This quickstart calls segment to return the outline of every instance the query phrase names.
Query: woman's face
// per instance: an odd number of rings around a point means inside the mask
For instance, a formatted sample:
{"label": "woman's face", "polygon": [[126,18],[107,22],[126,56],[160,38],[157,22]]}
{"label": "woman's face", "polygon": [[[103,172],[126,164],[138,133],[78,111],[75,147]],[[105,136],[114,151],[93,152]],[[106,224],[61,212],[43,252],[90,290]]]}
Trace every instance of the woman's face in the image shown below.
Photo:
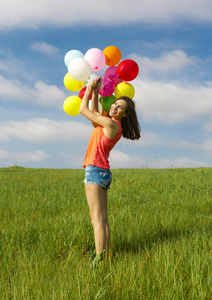
{"label": "woman's face", "polygon": [[120,120],[128,114],[126,113],[127,107],[127,102],[124,100],[121,99],[117,100],[112,104],[110,108],[109,115],[110,117],[116,119],[116,120]]}

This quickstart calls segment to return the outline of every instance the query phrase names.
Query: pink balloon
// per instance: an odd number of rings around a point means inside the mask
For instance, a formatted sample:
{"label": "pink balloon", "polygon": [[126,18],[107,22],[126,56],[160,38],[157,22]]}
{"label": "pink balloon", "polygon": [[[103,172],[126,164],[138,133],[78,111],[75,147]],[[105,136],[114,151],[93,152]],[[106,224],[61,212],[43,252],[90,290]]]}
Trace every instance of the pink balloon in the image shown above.
{"label": "pink balloon", "polygon": [[85,54],[84,58],[90,65],[92,70],[94,71],[98,71],[102,69],[104,67],[105,63],[105,57],[104,52],[97,48],[90,48]]}
{"label": "pink balloon", "polygon": [[102,81],[102,85],[99,90],[99,94],[104,97],[108,97],[113,94],[113,93],[115,89],[113,81],[103,78]]}
{"label": "pink balloon", "polygon": [[109,80],[113,82],[114,86],[114,88],[120,83],[123,81],[118,77],[117,70],[117,66],[112,66],[106,69],[104,74],[104,78]]}
{"label": "pink balloon", "polygon": [[113,66],[109,67],[105,70],[104,77],[105,78],[114,79],[112,78],[118,77],[117,72],[117,66]]}

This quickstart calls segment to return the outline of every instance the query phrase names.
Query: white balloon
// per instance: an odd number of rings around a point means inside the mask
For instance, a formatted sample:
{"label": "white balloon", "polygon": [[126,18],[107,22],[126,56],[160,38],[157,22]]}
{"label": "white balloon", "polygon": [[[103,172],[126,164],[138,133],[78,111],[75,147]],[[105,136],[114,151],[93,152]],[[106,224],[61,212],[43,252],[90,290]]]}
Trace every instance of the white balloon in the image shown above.
{"label": "white balloon", "polygon": [[71,50],[67,52],[64,58],[64,62],[67,67],[68,67],[69,64],[71,60],[75,59],[76,58],[84,58],[84,57],[83,53],[78,50]]}
{"label": "white balloon", "polygon": [[71,77],[78,81],[85,81],[90,77],[92,72],[91,67],[87,61],[82,58],[76,58],[72,60],[71,60],[68,66],[68,71]]}

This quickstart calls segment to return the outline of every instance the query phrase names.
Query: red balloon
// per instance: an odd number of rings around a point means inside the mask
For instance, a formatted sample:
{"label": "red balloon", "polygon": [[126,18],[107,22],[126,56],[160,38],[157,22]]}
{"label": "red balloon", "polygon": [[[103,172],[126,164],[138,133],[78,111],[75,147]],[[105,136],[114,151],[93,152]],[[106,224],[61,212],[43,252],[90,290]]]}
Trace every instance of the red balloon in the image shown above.
{"label": "red balloon", "polygon": [[130,59],[126,59],[119,63],[119,65],[117,67],[117,74],[120,79],[124,81],[131,81],[136,78],[139,72],[139,68],[137,63],[134,61]]}
{"label": "red balloon", "polygon": [[[79,93],[79,97],[82,99],[85,93],[87,87],[85,87],[81,89]],[[92,91],[89,99],[90,101],[92,98]]]}

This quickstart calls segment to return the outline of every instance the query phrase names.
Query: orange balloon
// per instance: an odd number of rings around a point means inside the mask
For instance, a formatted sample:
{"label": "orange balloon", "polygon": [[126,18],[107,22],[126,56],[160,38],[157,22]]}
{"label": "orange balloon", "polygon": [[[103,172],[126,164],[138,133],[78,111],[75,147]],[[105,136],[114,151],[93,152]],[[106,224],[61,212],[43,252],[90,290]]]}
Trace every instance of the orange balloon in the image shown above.
{"label": "orange balloon", "polygon": [[106,60],[105,64],[109,66],[113,66],[119,63],[121,59],[121,51],[115,46],[110,46],[106,47],[103,51],[103,52],[105,55]]}

